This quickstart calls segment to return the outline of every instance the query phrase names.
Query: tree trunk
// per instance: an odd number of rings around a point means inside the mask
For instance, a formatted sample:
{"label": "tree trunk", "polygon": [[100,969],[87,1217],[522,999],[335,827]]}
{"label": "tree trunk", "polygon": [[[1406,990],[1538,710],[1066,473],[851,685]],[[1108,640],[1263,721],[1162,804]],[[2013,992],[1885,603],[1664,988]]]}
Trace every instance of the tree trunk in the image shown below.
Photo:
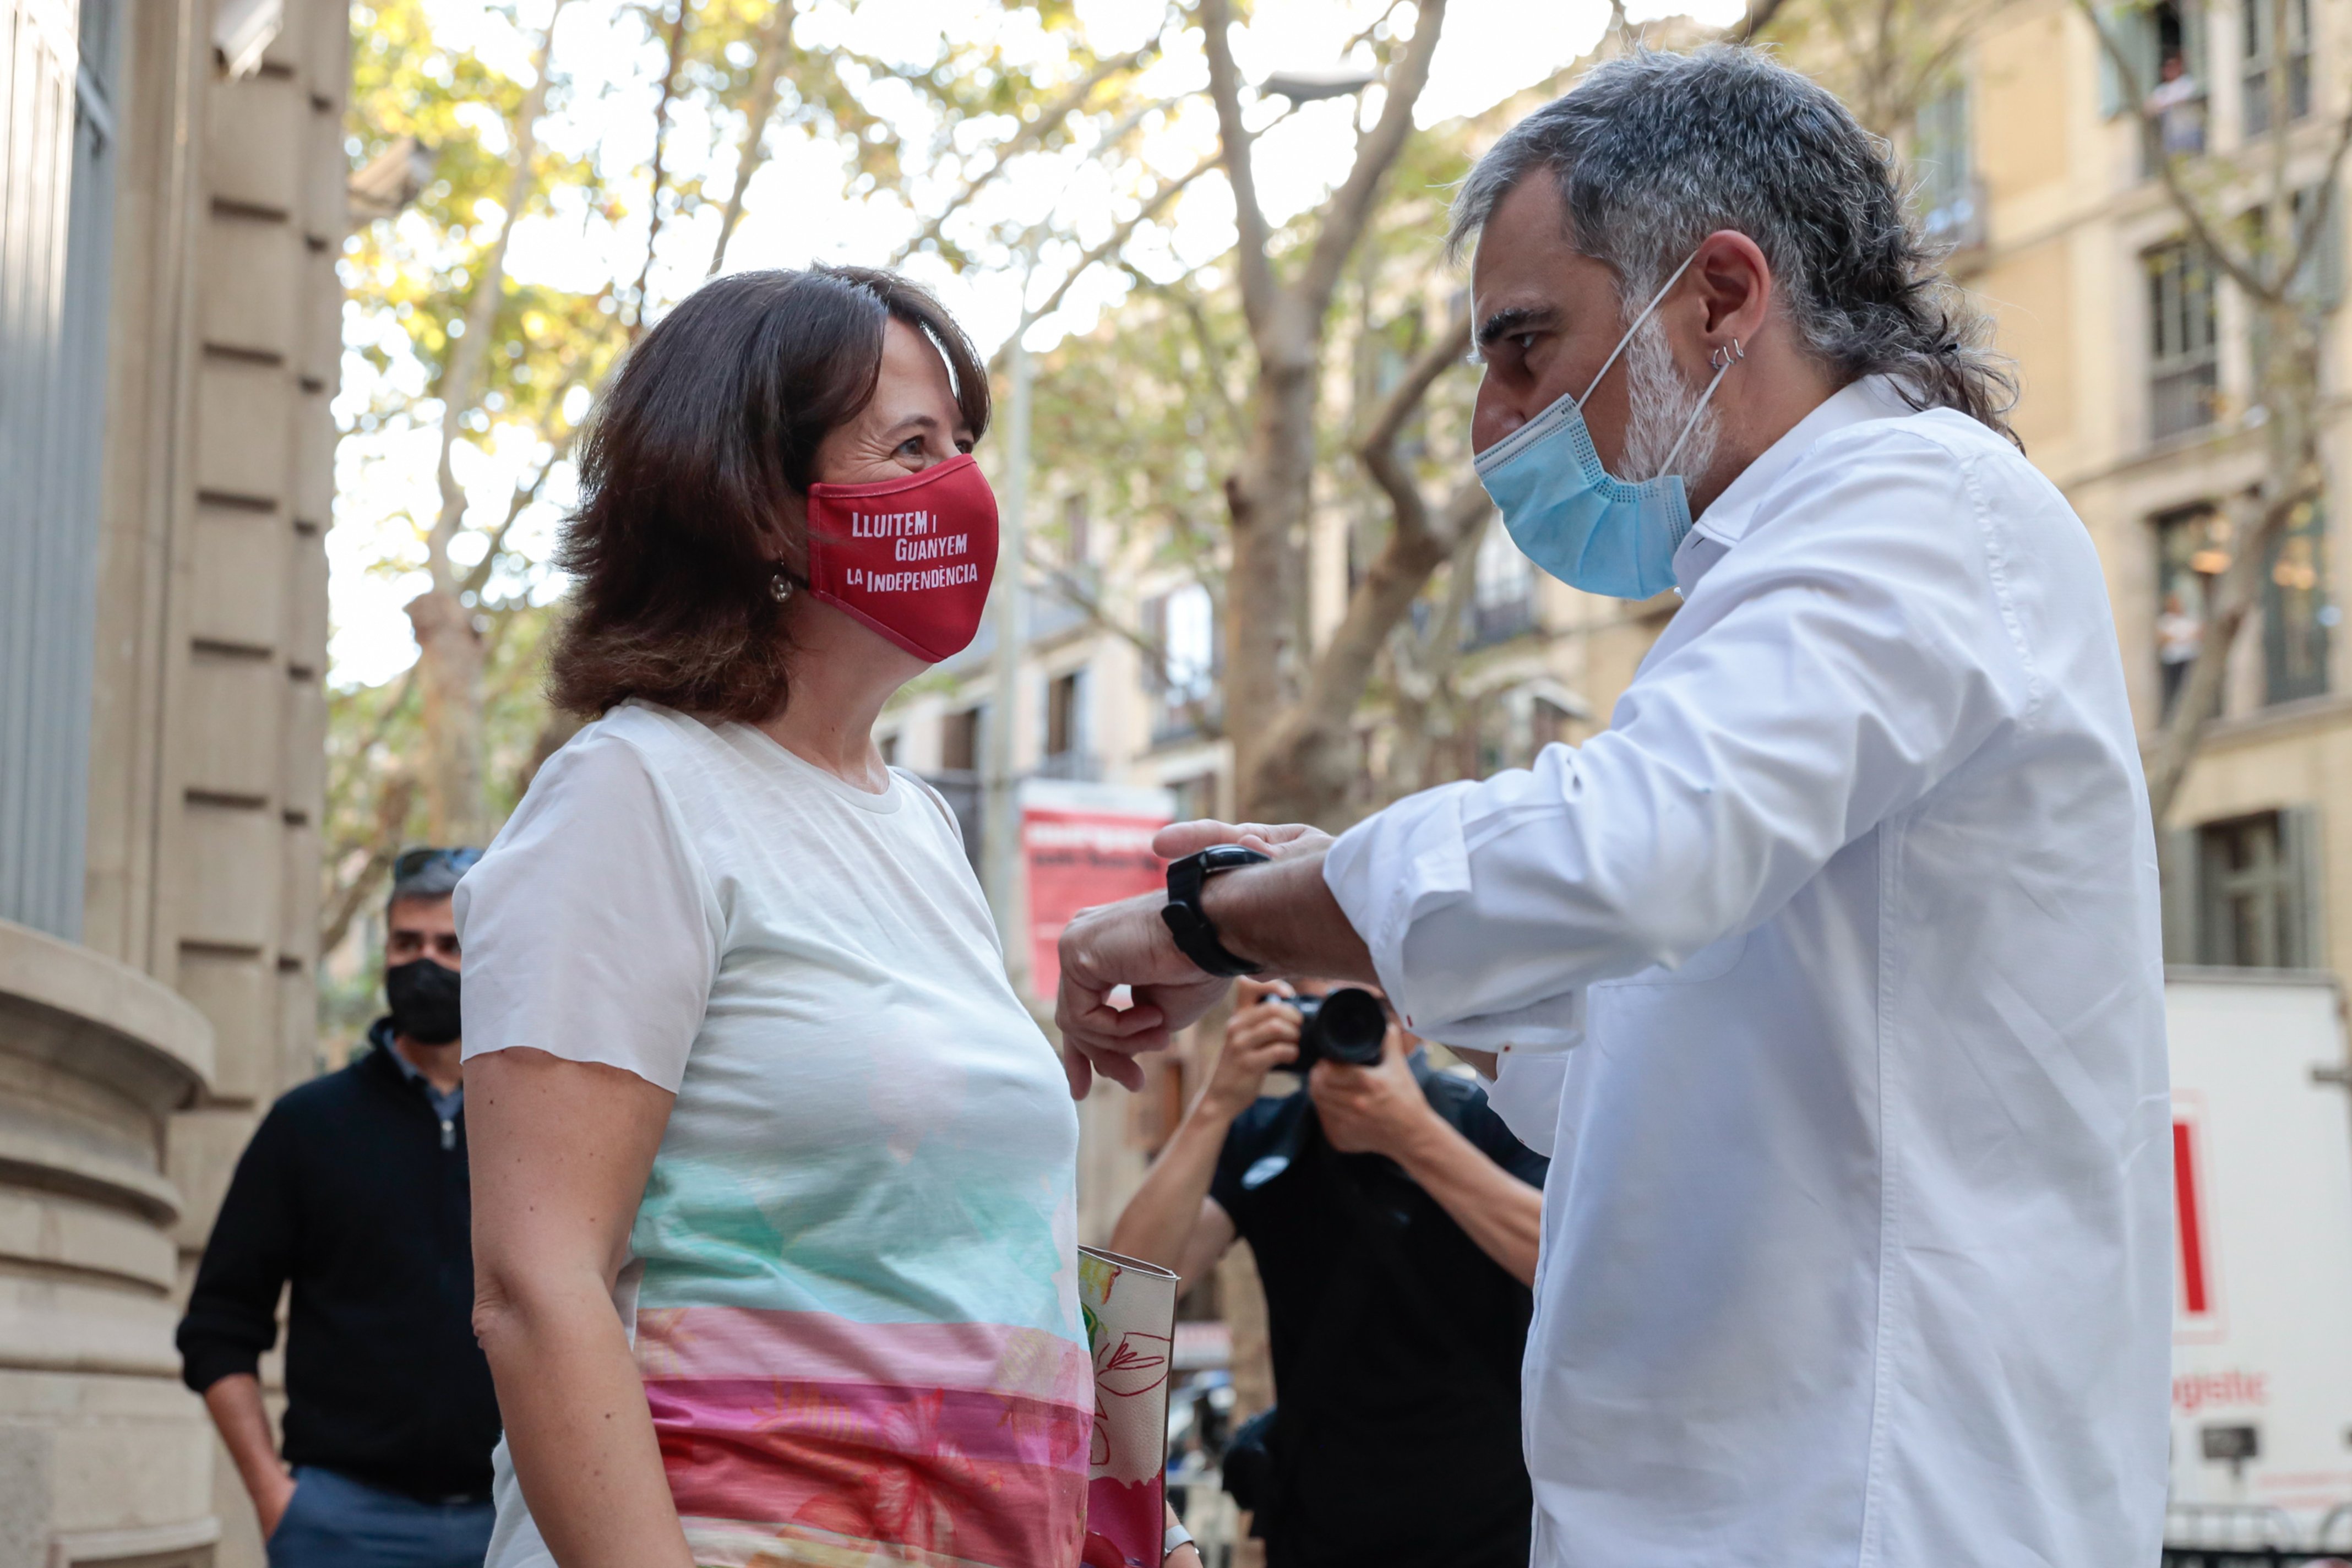
{"label": "tree trunk", "polygon": [[1226,483],[1234,541],[1226,592],[1225,727],[1235,746],[1236,809],[1245,820],[1291,821],[1289,790],[1275,786],[1268,771],[1287,772],[1290,760],[1269,747],[1299,694],[1306,531],[1310,512],[1315,440],[1313,420],[1318,330],[1288,353],[1264,354],[1250,406],[1251,437],[1240,468]]}
{"label": "tree trunk", "polygon": [[480,691],[484,647],[472,614],[450,590],[435,589],[419,595],[404,606],[420,648],[422,727],[428,741],[422,780],[426,801],[428,835],[437,846],[484,844],[488,827],[483,766],[483,715]]}
{"label": "tree trunk", "polygon": [[2319,449],[2316,327],[2290,299],[2264,310],[2265,337],[2270,347],[2259,378],[2268,416],[2264,424],[2265,468],[2255,502],[2242,510],[2243,524],[2234,531],[2231,561],[2221,575],[2195,658],[2162,730],[2148,745],[2143,758],[2153,818],[2160,826],[2167,821],[2207,731],[2218,712],[2231,651],[2259,598],[2276,545],[2303,508],[2315,503],[2322,492],[2323,476]]}
{"label": "tree trunk", "polygon": [[467,511],[467,498],[453,469],[461,421],[478,401],[487,371],[488,349],[503,294],[505,256],[515,222],[534,184],[535,132],[548,90],[552,33],[566,0],[556,0],[534,61],[535,74],[511,128],[512,168],[502,224],[477,271],[463,332],[453,344],[437,389],[443,404],[437,477],[440,509],[426,541],[426,567],[432,585],[405,607],[418,643],[423,690],[424,783],[430,831],[439,844],[479,843],[487,824],[480,682],[484,652],[448,552]]}

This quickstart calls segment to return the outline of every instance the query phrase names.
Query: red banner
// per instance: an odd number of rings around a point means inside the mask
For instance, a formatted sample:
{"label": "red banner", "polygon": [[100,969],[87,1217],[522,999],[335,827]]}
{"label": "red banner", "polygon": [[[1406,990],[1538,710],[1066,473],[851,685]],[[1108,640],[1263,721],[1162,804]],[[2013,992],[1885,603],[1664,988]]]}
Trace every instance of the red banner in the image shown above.
{"label": "red banner", "polygon": [[1058,939],[1077,910],[1163,889],[1166,863],[1150,852],[1151,838],[1171,818],[1170,811],[1155,803],[1160,793],[1063,785],[1033,790],[1024,799],[1022,827],[1032,949],[1030,984],[1034,995],[1050,1001],[1058,984]]}

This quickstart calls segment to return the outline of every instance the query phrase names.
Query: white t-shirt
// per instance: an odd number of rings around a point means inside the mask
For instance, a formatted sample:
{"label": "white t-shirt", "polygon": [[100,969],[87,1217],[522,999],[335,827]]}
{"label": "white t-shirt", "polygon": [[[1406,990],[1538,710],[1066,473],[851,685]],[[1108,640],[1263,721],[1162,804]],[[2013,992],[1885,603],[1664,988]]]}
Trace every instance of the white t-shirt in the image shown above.
{"label": "white t-shirt", "polygon": [[[878,1559],[1000,1568],[1076,1564],[1081,1540],[1094,1388],[1076,1291],[1076,1117],[1057,1057],[1007,984],[1000,947],[952,816],[936,794],[904,773],[876,795],[796,758],[761,731],[631,702],[586,729],[542,768],[520,808],[455,895],[466,959],[465,1057],[521,1046],[630,1071],[677,1096],[634,1227],[620,1294],[678,1510],[698,1564],[813,1564]],[[491,1568],[548,1563],[500,1446]]]}

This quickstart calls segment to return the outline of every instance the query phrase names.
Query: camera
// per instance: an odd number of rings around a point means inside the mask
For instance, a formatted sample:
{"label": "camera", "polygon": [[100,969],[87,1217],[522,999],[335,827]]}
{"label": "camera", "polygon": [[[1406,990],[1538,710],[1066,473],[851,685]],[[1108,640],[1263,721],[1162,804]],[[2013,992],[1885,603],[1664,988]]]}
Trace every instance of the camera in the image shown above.
{"label": "camera", "polygon": [[1322,997],[1265,997],[1267,1003],[1280,1002],[1301,1015],[1301,1027],[1297,1057],[1289,1069],[1304,1076],[1320,1059],[1360,1067],[1378,1065],[1381,1058],[1388,1021],[1382,1003],[1370,992],[1356,986],[1333,990]]}

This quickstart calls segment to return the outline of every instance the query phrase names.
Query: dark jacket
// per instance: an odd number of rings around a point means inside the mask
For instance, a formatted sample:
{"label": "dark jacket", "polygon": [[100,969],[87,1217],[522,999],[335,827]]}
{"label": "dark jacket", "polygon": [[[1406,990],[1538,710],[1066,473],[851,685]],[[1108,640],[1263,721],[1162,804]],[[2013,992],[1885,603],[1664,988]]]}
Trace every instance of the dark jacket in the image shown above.
{"label": "dark jacket", "polygon": [[296,1088],[275,1103],[240,1159],[205,1250],[178,1338],[186,1384],[200,1393],[226,1374],[255,1372],[259,1355],[275,1342],[279,1290],[290,1280],[283,1457],[424,1499],[487,1495],[499,1420],[488,1369],[471,1331],[472,1274],[468,1181],[462,1110],[446,1129],[421,1083],[409,1081],[391,1052],[389,1019],[371,1029],[371,1049],[351,1066]]}

